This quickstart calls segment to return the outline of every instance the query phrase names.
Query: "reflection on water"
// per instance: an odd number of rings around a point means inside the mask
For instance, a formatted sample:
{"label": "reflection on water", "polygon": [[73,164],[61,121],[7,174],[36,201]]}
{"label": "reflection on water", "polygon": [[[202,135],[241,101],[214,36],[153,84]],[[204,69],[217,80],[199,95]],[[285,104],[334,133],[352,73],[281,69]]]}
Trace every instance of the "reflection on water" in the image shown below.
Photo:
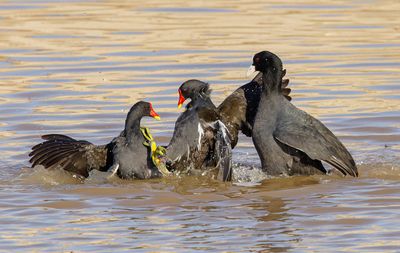
{"label": "reflection on water", "polygon": [[[275,252],[344,251],[396,252],[399,248],[398,231],[400,166],[398,161],[400,146],[399,59],[400,53],[398,40],[400,3],[393,1],[321,1],[261,3],[219,1],[189,2],[181,0],[167,1],[62,1],[52,0],[28,2],[18,1],[0,3],[0,167],[0,221],[3,225],[0,234],[0,251],[81,252],[132,252],[177,252]],[[149,119],[143,120],[161,143],[168,143],[177,115],[177,88],[185,79],[196,78],[209,82],[213,89],[213,99],[217,105],[237,87],[246,82],[244,75],[253,54],[261,50],[269,50],[277,53],[283,60],[292,90],[293,103],[320,119],[332,129],[351,151],[360,167],[360,178],[304,177],[264,180],[261,184],[245,183],[251,178],[264,179],[258,170],[259,160],[250,139],[242,136],[234,155],[237,184],[226,184],[202,177],[189,177],[142,181],[105,180],[101,175],[82,181],[64,172],[29,169],[27,155],[31,146],[40,141],[39,136],[46,133],[63,133],[98,144],[109,142],[122,128],[127,109],[139,99],[150,100],[163,119],[160,123]]]}

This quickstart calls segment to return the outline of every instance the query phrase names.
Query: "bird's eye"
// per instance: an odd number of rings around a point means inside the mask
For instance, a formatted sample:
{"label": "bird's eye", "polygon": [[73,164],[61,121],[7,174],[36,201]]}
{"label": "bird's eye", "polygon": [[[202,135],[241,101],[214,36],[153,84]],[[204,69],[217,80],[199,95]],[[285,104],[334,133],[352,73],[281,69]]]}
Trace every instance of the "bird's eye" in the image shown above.
{"label": "bird's eye", "polygon": [[261,58],[257,57],[253,60],[257,63],[259,63],[260,59]]}

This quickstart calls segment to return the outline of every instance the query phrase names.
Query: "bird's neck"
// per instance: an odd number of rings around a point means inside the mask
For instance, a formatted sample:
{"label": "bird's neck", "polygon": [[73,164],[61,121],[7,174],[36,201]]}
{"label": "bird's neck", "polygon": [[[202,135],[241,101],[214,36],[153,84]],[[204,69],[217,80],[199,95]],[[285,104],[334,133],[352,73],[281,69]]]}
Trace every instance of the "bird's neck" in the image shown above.
{"label": "bird's neck", "polygon": [[[125,123],[125,133],[127,138],[134,137],[132,136],[140,135],[140,122],[142,118],[142,115],[138,115],[132,114],[134,115],[128,115],[128,116]],[[132,113],[134,113],[133,111]]]}
{"label": "bird's neck", "polygon": [[188,108],[197,107],[195,106],[204,105],[214,105],[211,99],[208,95],[199,95],[192,98],[191,97],[191,102],[188,104]]}
{"label": "bird's neck", "polygon": [[267,92],[267,94],[277,94],[281,93],[282,81],[282,70],[274,69],[268,69],[266,73],[265,71],[263,74],[263,81],[265,92]]}

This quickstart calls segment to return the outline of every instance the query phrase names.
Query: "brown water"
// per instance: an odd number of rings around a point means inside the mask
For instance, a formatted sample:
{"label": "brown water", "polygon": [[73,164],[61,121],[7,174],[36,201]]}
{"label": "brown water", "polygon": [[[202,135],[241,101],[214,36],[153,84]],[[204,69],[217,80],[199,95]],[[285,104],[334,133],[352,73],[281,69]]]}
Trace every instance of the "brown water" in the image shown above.
{"label": "brown water", "polygon": [[[0,252],[197,252],[400,252],[400,80],[400,1],[298,1],[294,4],[283,0],[266,3],[258,1],[99,1],[0,1],[0,4],[0,221]],[[150,100],[163,119],[160,123],[149,119],[144,121],[161,143],[167,143],[179,112],[176,108],[178,86],[188,78],[197,78],[211,83],[216,104],[246,81],[244,75],[253,54],[261,50],[270,50],[280,55],[284,62],[293,92],[293,103],[320,119],[334,131],[354,155],[360,170],[360,178],[304,177],[264,180],[261,185],[244,181],[257,179],[258,157],[249,138],[241,137],[234,158],[236,179],[242,183],[225,184],[202,177],[187,177],[145,181],[107,181],[94,177],[82,183],[65,173],[27,168],[29,148],[40,141],[40,135],[48,133],[63,133],[100,144],[110,141],[122,128],[126,110],[139,99]]]}

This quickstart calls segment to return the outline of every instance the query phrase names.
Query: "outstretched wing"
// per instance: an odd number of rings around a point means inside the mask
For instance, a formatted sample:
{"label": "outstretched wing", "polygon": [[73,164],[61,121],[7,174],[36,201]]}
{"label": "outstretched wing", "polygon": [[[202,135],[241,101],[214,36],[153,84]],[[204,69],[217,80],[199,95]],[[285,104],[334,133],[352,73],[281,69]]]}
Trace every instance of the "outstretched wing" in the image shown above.
{"label": "outstretched wing", "polygon": [[105,170],[107,165],[107,157],[108,147],[107,145],[97,146],[87,141],[81,140],[76,140],[68,136],[57,134],[51,134],[42,136],[45,141],[32,147],[32,151],[29,155],[31,158],[29,162],[32,163],[32,167],[40,164],[46,168],[54,168],[58,167],[65,170],[87,177],[90,170],[94,169],[101,170]]}
{"label": "outstretched wing", "polygon": [[292,104],[286,103],[290,105],[278,122],[276,129],[273,134],[274,138],[279,142],[303,152],[308,155],[311,159],[324,161],[330,164],[344,175],[358,176],[358,171],[354,161],[351,155],[341,142],[337,138],[333,133],[318,120],[305,112],[295,107]]}

